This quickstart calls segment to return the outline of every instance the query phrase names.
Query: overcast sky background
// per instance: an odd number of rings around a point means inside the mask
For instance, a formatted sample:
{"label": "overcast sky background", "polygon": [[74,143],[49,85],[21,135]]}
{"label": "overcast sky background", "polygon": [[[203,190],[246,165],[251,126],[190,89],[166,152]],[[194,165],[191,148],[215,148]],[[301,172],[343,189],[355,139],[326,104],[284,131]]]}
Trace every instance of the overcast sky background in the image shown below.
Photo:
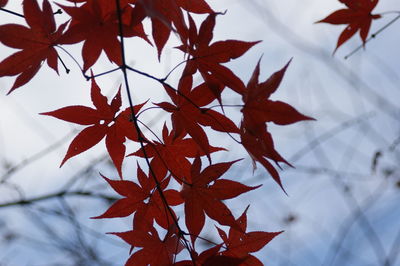
{"label": "overcast sky background", "polygon": [[[303,122],[284,127],[269,125],[278,151],[297,168],[285,168],[280,174],[289,197],[283,193],[261,166],[253,174],[251,161],[244,150],[223,134],[212,134],[216,137],[209,142],[214,145],[226,145],[232,152],[214,154],[214,162],[245,158],[225,176],[249,185],[264,184],[261,188],[227,202],[237,218],[250,203],[248,214],[248,231],[286,231],[256,255],[268,265],[381,265],[389,258],[389,265],[399,265],[400,232],[398,203],[400,199],[399,148],[400,91],[399,86],[399,20],[347,60],[342,58],[361,44],[358,34],[332,55],[338,37],[344,26],[313,24],[343,6],[337,1],[220,0],[208,2],[217,12],[227,10],[226,16],[218,16],[213,40],[236,39],[250,41],[263,40],[244,56],[228,64],[246,84],[258,60],[262,55],[260,80],[265,80],[270,74],[284,66],[289,59],[294,58],[281,85],[272,98],[287,102],[303,113],[316,118],[316,122]],[[15,78],[0,78],[0,204],[56,192],[76,180],[69,189],[91,190],[116,196],[100,179],[98,172],[116,178],[115,171],[110,168],[103,141],[93,149],[71,159],[60,170],[59,165],[73,136],[83,128],[49,117],[44,117],[37,114],[71,105],[90,105],[90,88],[73,61],[60,50],[60,55],[72,71],[66,76],[60,64],[60,77],[46,66],[25,86],[5,97]],[[76,248],[84,258],[93,251],[101,254],[98,265],[120,265],[127,259],[129,246],[105,232],[130,230],[131,218],[95,221],[88,218],[101,214],[110,203],[93,199],[73,197],[62,200],[50,200],[28,207],[0,207],[0,265],[14,266],[25,265],[77,265],[77,261],[69,258]],[[162,78],[183,56],[172,48],[175,43],[172,37],[159,64],[154,50],[141,40],[127,41],[127,54],[129,65]],[[159,84],[135,74],[129,74],[135,103],[139,103],[151,98],[150,102],[158,102],[165,98]],[[114,95],[121,81],[121,73],[116,73],[97,79],[103,93],[109,96]],[[146,112],[142,119],[157,130],[167,117],[156,110]],[[398,0],[381,0],[374,13],[400,10]],[[125,160],[125,178],[135,178],[134,157]],[[397,15],[390,14],[372,23],[371,34],[383,26]],[[22,19],[0,12],[0,23],[25,23]],[[104,58],[93,67],[95,72],[105,71],[114,67]],[[202,235],[219,242],[211,223],[208,230],[203,230]],[[10,167],[20,165],[41,153],[47,154],[10,173]],[[226,92],[224,103],[238,103],[239,97]],[[10,1],[7,8],[21,12],[20,1]],[[64,46],[80,60],[80,44],[75,47]],[[1,45],[1,60],[15,51]],[[170,83],[176,84],[181,68],[170,77]],[[85,243],[94,250],[79,250],[77,243]],[[238,110],[227,110],[239,124]],[[377,151],[381,153],[374,170],[373,164]],[[131,144],[127,152],[133,152],[138,148]],[[78,239],[79,229],[85,233],[83,239]],[[94,168],[80,173],[88,164]],[[67,217],[77,217],[78,225]],[[47,233],[51,227],[57,233]],[[124,107],[128,103],[124,94]],[[65,18],[58,15],[60,23]],[[205,16],[198,16],[199,22]]]}

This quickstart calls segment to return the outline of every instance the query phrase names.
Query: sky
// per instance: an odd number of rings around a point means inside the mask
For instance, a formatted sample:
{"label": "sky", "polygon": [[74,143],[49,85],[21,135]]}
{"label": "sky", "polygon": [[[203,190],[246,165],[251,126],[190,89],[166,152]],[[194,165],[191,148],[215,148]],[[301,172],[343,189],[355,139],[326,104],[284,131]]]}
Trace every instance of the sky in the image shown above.
{"label": "sky", "polygon": [[[399,20],[386,29],[359,51],[346,60],[343,58],[361,44],[359,36],[355,36],[332,56],[338,37],[344,26],[314,23],[343,6],[337,0],[271,1],[253,0],[208,1],[215,10],[227,13],[218,17],[213,40],[236,39],[250,41],[263,40],[242,57],[228,64],[237,75],[247,82],[258,60],[262,57],[260,80],[264,80],[293,58],[282,83],[272,98],[289,103],[302,113],[315,118],[315,122],[303,122],[283,127],[269,124],[277,149],[295,168],[284,167],[280,173],[288,196],[286,196],[260,166],[253,174],[251,161],[245,151],[222,134],[214,134],[210,143],[229,146],[230,153],[217,153],[212,159],[224,161],[245,158],[226,175],[249,185],[263,184],[261,188],[228,202],[237,218],[250,203],[248,231],[286,231],[256,254],[266,265],[381,265],[389,258],[389,265],[400,265],[399,250],[400,233],[398,204],[399,200],[399,117],[400,109],[398,32],[400,25]],[[15,78],[0,78],[0,180],[0,204],[49,194],[65,188],[97,191],[115,196],[100,179],[98,173],[116,177],[104,152],[104,141],[93,149],[72,159],[59,169],[59,165],[73,136],[79,132],[81,127],[38,114],[70,105],[87,105],[89,101],[89,86],[74,63],[67,55],[60,52],[62,58],[72,71],[67,76],[60,67],[60,76],[45,67],[25,86],[5,96]],[[131,219],[94,220],[88,218],[103,213],[109,203],[94,199],[74,197],[41,202],[29,207],[0,207],[0,265],[76,265],[76,261],[68,261],[68,255],[76,253],[79,241],[91,246],[93,250],[82,250],[82,257],[97,251],[102,257],[99,261],[121,265],[127,257],[129,247],[105,232],[129,230]],[[159,77],[163,76],[183,58],[173,47],[176,42],[172,37],[159,63],[153,49],[141,40],[127,41],[127,57],[130,65]],[[155,82],[131,73],[129,77],[135,102],[159,102],[166,97]],[[116,72],[98,79],[102,92],[109,96],[114,95],[122,81],[121,73]],[[158,111],[148,111],[142,119],[156,129],[161,126],[167,117]],[[399,3],[394,0],[380,0],[375,13],[400,10]],[[370,33],[376,32],[397,15],[389,14],[373,22]],[[0,12],[0,23],[24,23],[22,19]],[[113,66],[103,57],[93,68],[98,72],[108,70]],[[123,172],[133,176],[135,172],[134,159],[128,158]],[[208,223],[204,234],[219,242],[212,224]],[[0,45],[1,60],[12,53],[12,49]],[[237,96],[225,93],[226,104],[238,103]],[[7,8],[20,12],[20,1],[11,1]],[[79,46],[66,48],[79,59]],[[170,82],[176,84],[180,69],[170,76]],[[228,110],[237,124],[240,118],[235,110]],[[83,230],[85,239],[78,239]],[[48,233],[51,228],[57,233]],[[62,14],[57,20],[63,21]]]}

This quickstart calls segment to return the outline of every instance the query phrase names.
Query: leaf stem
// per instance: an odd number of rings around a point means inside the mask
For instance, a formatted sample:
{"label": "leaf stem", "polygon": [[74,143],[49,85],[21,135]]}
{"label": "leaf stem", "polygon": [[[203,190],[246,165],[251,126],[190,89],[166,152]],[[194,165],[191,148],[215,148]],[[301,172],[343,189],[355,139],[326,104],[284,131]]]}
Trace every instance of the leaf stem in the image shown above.
{"label": "leaf stem", "polygon": [[147,111],[151,109],[163,109],[161,107],[157,106],[151,106],[153,107],[149,107],[142,110],[137,114],[137,118],[139,118],[140,115]]}
{"label": "leaf stem", "polygon": [[155,136],[157,140],[161,143],[163,143],[163,142],[151,128],[144,123],[138,119],[136,120],[141,124]]}
{"label": "leaf stem", "polygon": [[63,14],[63,11],[60,9],[57,10],[57,11],[52,14],[54,15],[59,14]]}
{"label": "leaf stem", "polygon": [[83,73],[86,79],[89,80],[92,78],[96,78],[102,76],[116,71],[121,69],[122,68],[118,66],[118,67],[115,68],[101,73],[91,76],[87,76],[87,75]]}
{"label": "leaf stem", "polygon": [[66,65],[62,59],[58,54],[57,56],[59,60],[62,64],[67,74],[69,74],[70,70]]}
{"label": "leaf stem", "polygon": [[169,76],[174,72],[172,71],[175,71],[179,66],[188,61],[189,60],[186,60],[182,61],[176,65],[176,66],[171,69],[165,77],[160,80],[164,81],[167,80]]}
{"label": "leaf stem", "polygon": [[24,15],[18,13],[4,8],[0,8],[0,10],[11,14],[16,16],[24,18]]}
{"label": "leaf stem", "polygon": [[83,71],[83,69],[79,63],[71,53],[61,46],[59,45],[54,46],[60,49],[70,57],[76,64],[79,68],[85,78],[86,78],[86,76]]}

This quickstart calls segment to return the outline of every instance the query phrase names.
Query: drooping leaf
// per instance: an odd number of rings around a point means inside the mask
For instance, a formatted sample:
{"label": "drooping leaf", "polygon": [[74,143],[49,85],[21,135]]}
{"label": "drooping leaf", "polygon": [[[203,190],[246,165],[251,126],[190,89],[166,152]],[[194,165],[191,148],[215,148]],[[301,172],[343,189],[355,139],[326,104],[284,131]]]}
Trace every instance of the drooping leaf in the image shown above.
{"label": "drooping leaf", "polygon": [[203,83],[192,89],[192,76],[188,75],[181,78],[177,92],[168,86],[164,86],[173,103],[165,102],[156,104],[166,111],[171,113],[171,118],[175,136],[189,134],[198,145],[204,154],[205,153],[208,157],[210,153],[210,146],[207,135],[201,126],[208,126],[217,131],[231,133],[239,133],[239,130],[235,124],[227,117],[211,109],[204,107],[216,99],[215,95],[210,91],[206,83]]}
{"label": "drooping leaf", "polygon": [[259,61],[247,85],[246,89],[242,94],[244,105],[241,111],[243,114],[243,118],[240,129],[241,139],[243,145],[249,153],[256,167],[256,161],[262,164],[284,191],[283,186],[279,174],[271,163],[267,159],[271,160],[278,164],[281,162],[290,165],[275,149],[273,140],[271,134],[268,132],[266,122],[273,122],[279,125],[286,125],[305,120],[313,120],[313,118],[303,115],[291,106],[283,102],[270,100],[269,98],[278,88],[282,80],[290,61],[281,69],[276,72],[263,82],[259,83]]}

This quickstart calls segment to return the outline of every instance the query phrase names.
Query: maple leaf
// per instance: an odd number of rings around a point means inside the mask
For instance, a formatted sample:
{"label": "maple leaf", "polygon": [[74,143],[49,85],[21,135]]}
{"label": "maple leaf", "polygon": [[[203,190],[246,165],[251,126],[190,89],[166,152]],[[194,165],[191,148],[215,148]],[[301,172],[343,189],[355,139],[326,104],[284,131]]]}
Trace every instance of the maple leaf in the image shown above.
{"label": "maple leaf", "polygon": [[[122,64],[121,50],[120,41],[118,40],[119,32],[119,24],[115,1],[105,0],[87,0],[81,7],[72,7],[59,5],[64,11],[72,17],[72,20],[69,27],[60,40],[62,44],[72,44],[84,41],[82,52],[82,56],[84,63],[83,70],[85,71],[91,67],[97,60],[100,56],[103,50],[108,58],[119,66]],[[142,24],[138,23],[132,27],[130,24],[133,8],[125,1],[121,5],[121,10],[122,16],[124,37],[128,37],[137,36],[147,41],[148,40],[144,32]]]}
{"label": "maple leaf", "polygon": [[381,17],[381,15],[371,13],[378,3],[379,0],[338,0],[347,6],[347,9],[341,9],[336,11],[329,15],[325,18],[316,23],[342,24],[348,24],[342,32],[339,37],[337,43],[334,53],[343,43],[347,41],[358,31],[364,46],[368,35],[372,21]]}
{"label": "maple leaf", "polygon": [[286,125],[305,120],[314,120],[313,118],[303,115],[291,106],[283,102],[270,100],[269,98],[278,88],[282,80],[290,61],[280,70],[276,72],[265,81],[260,84],[258,80],[260,69],[259,70],[260,61],[259,61],[247,85],[246,89],[242,95],[244,106],[241,111],[243,114],[243,118],[240,129],[241,139],[243,145],[249,153],[253,160],[254,166],[256,161],[260,162],[284,191],[279,174],[273,166],[265,157],[277,163],[282,162],[290,165],[275,149],[271,134],[267,130],[266,122],[273,122],[279,125]]}
{"label": "maple leaf", "polygon": [[207,84],[203,83],[196,87],[192,91],[192,76],[185,76],[181,78],[177,92],[168,86],[164,86],[173,103],[164,102],[155,104],[167,111],[171,113],[171,118],[174,132],[177,136],[188,133],[199,146],[204,153],[209,157],[210,151],[210,145],[206,134],[200,125],[205,126],[209,126],[214,130],[222,132],[239,133],[239,130],[235,124],[227,117],[213,110],[203,107],[215,100],[215,96],[209,89]]}
{"label": "maple leaf", "polygon": [[[161,196],[159,190],[156,189],[156,184],[153,177],[145,175],[143,171],[138,174],[138,178],[143,190],[148,196],[148,201],[141,204],[135,214],[134,221],[134,228],[149,229],[153,224],[154,219],[158,225],[166,229],[172,224],[173,224],[178,220],[176,215],[170,206],[176,206],[182,204],[183,200],[179,192],[173,189],[166,189],[170,180],[170,176],[161,181],[159,181],[163,196]],[[166,173],[163,169],[159,169],[152,163],[150,164],[157,179],[163,179],[161,177]],[[163,197],[165,201],[161,198]],[[168,204],[168,206],[164,205]]]}
{"label": "maple leaf", "polygon": [[[134,182],[126,180],[111,180],[103,176],[102,176],[113,189],[124,198],[118,200],[108,208],[108,210],[101,215],[92,218],[98,219],[103,218],[108,218],[125,217],[135,213],[134,220],[134,228],[148,230],[153,226],[153,219],[161,226],[166,229],[173,223],[173,219],[171,219],[170,214],[166,209],[158,191],[155,190],[156,184],[153,178],[148,177],[138,165],[137,168],[137,176],[140,186]],[[160,183],[160,187],[169,206],[176,206],[183,203],[183,200],[178,191],[171,189],[165,190],[169,182],[170,178],[164,179],[166,172],[161,169],[158,169],[152,164],[155,174]]]}
{"label": "maple leaf", "polygon": [[[42,113],[41,114],[55,117],[62,120],[82,125],[91,125],[82,130],[74,139],[71,143],[60,167],[70,158],[79,154],[89,149],[106,137],[106,148],[121,178],[122,176],[122,164],[126,149],[124,143],[127,138],[133,141],[138,141],[137,134],[131,121],[131,109],[127,108],[117,115],[120,110],[121,104],[121,95],[120,88],[109,105],[107,102],[107,98],[101,94],[101,91],[94,78],[92,78],[91,85],[91,98],[95,108],[83,106],[69,106],[54,111]],[[133,106],[136,113],[144,104]]]}
{"label": "maple leaf", "polygon": [[219,179],[236,161],[215,164],[207,167],[201,172],[201,161],[200,157],[196,157],[191,168],[191,174],[183,185],[181,192],[182,198],[184,199],[185,221],[193,243],[203,228],[205,221],[205,214],[212,219],[223,225],[234,227],[240,230],[236,224],[236,222],[230,210],[222,201],[236,197],[241,194],[260,187],[261,186],[251,187],[247,186],[235,181],[224,179]]}
{"label": "maple leaf", "polygon": [[246,51],[259,42],[247,42],[236,40],[232,40],[218,41],[211,44],[210,43],[213,37],[213,32],[215,24],[215,20],[217,13],[211,13],[202,23],[198,32],[195,24],[190,15],[189,18],[190,26],[189,28],[188,41],[176,48],[192,56],[187,62],[184,72],[184,75],[193,75],[198,70],[206,81],[210,74],[223,84],[240,94],[244,89],[244,84],[230,69],[220,64],[226,63],[243,55]]}
{"label": "maple leaf", "polygon": [[194,1],[190,0],[138,0],[132,1],[135,5],[131,25],[134,25],[142,20],[146,17],[150,17],[152,24],[152,34],[158,53],[159,60],[164,47],[170,36],[171,31],[175,31],[184,38],[187,34],[187,29],[181,8],[189,12],[201,14],[214,12],[204,0],[198,0]]}
{"label": "maple leaf", "polygon": [[175,230],[169,230],[163,239],[160,239],[156,229],[153,228],[147,232],[135,229],[131,231],[115,233],[110,233],[118,236],[133,247],[138,247],[142,248],[131,256],[126,263],[125,266],[150,265],[150,266],[167,265],[173,265],[175,255],[178,254],[182,251],[183,247],[179,241],[179,237],[176,235]]}
{"label": "maple leaf", "polygon": [[234,258],[245,259],[238,265],[259,266],[265,265],[250,253],[257,252],[270,242],[274,238],[278,235],[283,232],[264,232],[260,231],[248,232],[246,234],[247,222],[247,214],[248,206],[243,213],[235,222],[240,226],[240,231],[235,229],[231,227],[229,231],[229,236],[224,231],[217,227],[218,232],[224,243],[226,247],[225,251],[218,253],[221,255]]}
{"label": "maple leaf", "polygon": [[[176,135],[174,131],[168,132],[168,127],[164,124],[162,133],[163,141],[161,142],[157,141],[149,142],[145,145],[144,150],[141,149],[127,156],[135,156],[144,157],[144,151],[148,157],[153,159],[151,162],[155,169],[167,169],[180,184],[184,178],[190,175],[191,162],[186,158],[192,158],[205,155],[205,153],[203,152],[192,138],[184,138],[186,134]],[[210,146],[209,151],[212,153],[218,151],[224,150],[226,149]]]}
{"label": "maple leaf", "polygon": [[141,187],[135,183],[131,181],[125,180],[112,180],[102,175],[102,176],[113,189],[117,193],[125,197],[116,201],[116,202],[112,204],[106,212],[99,216],[93,217],[94,219],[107,218],[125,217],[130,215],[135,212],[138,208],[140,203],[148,197]]}
{"label": "maple leaf", "polygon": [[44,0],[42,6],[42,11],[36,0],[23,0],[23,7],[24,17],[29,27],[16,24],[8,24],[0,26],[0,42],[7,46],[21,50],[4,59],[0,64],[0,77],[7,76],[13,76],[18,75],[12,87],[8,93],[10,93],[17,88],[22,86],[31,80],[40,69],[43,61],[46,61],[48,66],[53,69],[58,73],[58,54],[54,47],[61,42],[58,41],[67,24],[63,24],[58,28],[56,28],[53,12],[48,0]]}

